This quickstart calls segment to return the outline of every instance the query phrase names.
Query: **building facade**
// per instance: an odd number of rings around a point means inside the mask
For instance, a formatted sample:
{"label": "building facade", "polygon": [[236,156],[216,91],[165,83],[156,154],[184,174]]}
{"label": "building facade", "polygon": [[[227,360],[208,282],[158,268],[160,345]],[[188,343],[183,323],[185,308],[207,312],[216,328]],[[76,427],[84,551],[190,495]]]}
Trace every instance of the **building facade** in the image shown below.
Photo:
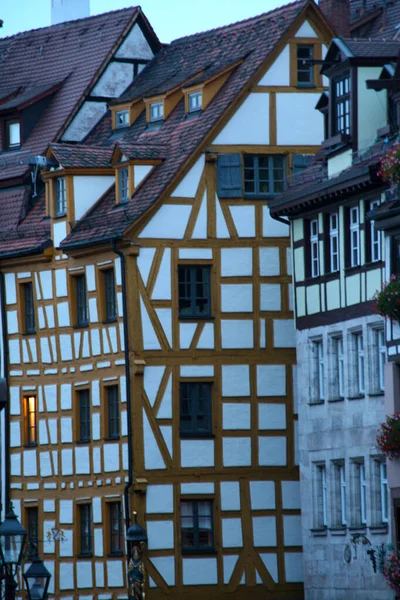
{"label": "building facade", "polygon": [[366,215],[377,208],[385,198],[385,184],[378,174],[380,159],[393,142],[391,136],[396,130],[385,89],[371,89],[367,82],[379,78],[383,64],[395,59],[399,42],[368,42],[337,38],[332,41],[321,71],[330,81],[329,97],[323,96],[316,107],[325,115],[325,140],[313,165],[291,183],[287,192],[272,202],[272,216],[290,219],[294,270],[294,287],[297,340],[300,460],[306,598],[357,598],[362,590],[362,598],[392,598],[383,576],[373,571],[368,550],[390,542],[390,518],[387,467],[376,443],[377,429],[385,414],[384,400],[386,351],[384,319],[373,313],[371,299],[386,277],[384,236]]}
{"label": "building facade", "polygon": [[[301,171],[318,149],[323,132],[323,115],[313,110],[326,85],[316,66],[306,60],[321,60],[333,33],[312,1],[300,1],[238,24],[181,39],[156,51],[154,39],[142,16],[140,31],[113,50],[112,68],[129,63],[134,82],[105,109],[100,79],[36,163],[42,168],[36,180],[38,199],[32,202],[2,249],[9,375],[10,477],[11,499],[33,542],[37,540],[52,578],[50,592],[58,598],[102,600],[127,598],[125,532],[134,512],[149,536],[144,565],[149,578],[145,597],[214,598],[303,598],[303,569],[296,437],[297,409],[293,388],[296,370],[288,225],[271,219],[268,202],[283,189],[286,175]],[[65,541],[53,540],[60,530]]]}

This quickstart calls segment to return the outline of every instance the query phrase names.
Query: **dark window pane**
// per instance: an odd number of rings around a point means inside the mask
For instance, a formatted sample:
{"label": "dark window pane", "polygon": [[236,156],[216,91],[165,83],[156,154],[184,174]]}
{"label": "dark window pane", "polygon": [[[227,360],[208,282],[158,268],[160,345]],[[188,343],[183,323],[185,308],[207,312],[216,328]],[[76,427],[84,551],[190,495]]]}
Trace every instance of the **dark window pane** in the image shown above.
{"label": "dark window pane", "polygon": [[198,550],[213,548],[213,526],[212,505],[212,501],[181,501],[181,541],[183,549],[192,550]]}
{"label": "dark window pane", "polygon": [[85,275],[80,275],[75,277],[76,289],[77,313],[77,325],[84,326],[88,324],[87,294],[86,289],[86,279]]}
{"label": "dark window pane", "polygon": [[104,273],[105,295],[106,321],[115,320],[116,316],[116,303],[115,280],[114,269],[107,269]]}
{"label": "dark window pane", "polygon": [[113,502],[109,504],[110,520],[110,553],[121,553],[123,549],[122,530],[121,502]]}
{"label": "dark window pane", "polygon": [[92,512],[90,504],[83,504],[79,505],[80,517],[80,548],[81,554],[92,554]]}
{"label": "dark window pane", "polygon": [[120,422],[119,399],[118,386],[107,386],[108,406],[108,433],[110,438],[118,438],[120,434]]}
{"label": "dark window pane", "polygon": [[28,545],[28,558],[33,558],[36,554],[36,550],[38,550],[39,533],[38,514],[38,507],[32,507],[27,509],[27,517]]}
{"label": "dark window pane", "polygon": [[31,282],[23,284],[24,307],[25,315],[25,333],[35,333],[36,329],[35,324],[35,312],[34,307],[33,286]]}
{"label": "dark window pane", "polygon": [[188,383],[182,382],[180,385],[180,428],[181,434],[194,435],[192,436],[210,434],[212,430],[211,383]]}
{"label": "dark window pane", "polygon": [[90,403],[90,399],[89,390],[82,390],[78,392],[79,417],[80,419],[79,425],[80,441],[89,441],[91,436],[91,426]]}
{"label": "dark window pane", "polygon": [[124,167],[119,170],[119,203],[123,204],[128,202],[129,198],[128,168]]}
{"label": "dark window pane", "polygon": [[210,296],[210,271],[209,267],[194,267],[178,266],[178,273],[179,309],[180,316],[207,316],[211,313]]}

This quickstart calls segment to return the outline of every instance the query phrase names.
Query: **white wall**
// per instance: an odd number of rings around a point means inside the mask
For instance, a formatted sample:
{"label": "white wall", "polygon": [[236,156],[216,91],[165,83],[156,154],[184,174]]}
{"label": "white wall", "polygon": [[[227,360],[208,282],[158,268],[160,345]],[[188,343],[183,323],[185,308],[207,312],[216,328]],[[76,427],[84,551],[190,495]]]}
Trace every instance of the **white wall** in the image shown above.
{"label": "white wall", "polygon": [[381,67],[359,67],[357,71],[358,77],[358,149],[362,150],[375,141],[377,129],[386,125],[387,121],[387,94],[386,90],[378,92],[374,90],[368,90],[366,86],[366,81],[370,79],[378,79],[381,71]]}
{"label": "white wall", "polygon": [[321,95],[310,93],[277,93],[276,98],[277,124],[277,141],[279,145],[320,145],[324,138],[323,121],[323,115],[314,109]]}
{"label": "white wall", "polygon": [[114,176],[73,176],[74,198],[74,202],[75,220],[80,219],[99,199],[112,184],[114,181]]}

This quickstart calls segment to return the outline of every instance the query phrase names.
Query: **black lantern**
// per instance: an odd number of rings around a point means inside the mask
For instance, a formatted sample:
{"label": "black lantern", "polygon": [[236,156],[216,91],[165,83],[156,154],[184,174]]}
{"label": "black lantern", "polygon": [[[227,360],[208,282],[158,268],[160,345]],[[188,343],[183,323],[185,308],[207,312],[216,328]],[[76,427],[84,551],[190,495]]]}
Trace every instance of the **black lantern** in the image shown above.
{"label": "black lantern", "polygon": [[134,513],[135,520],[134,524],[129,527],[126,533],[126,540],[129,549],[128,552],[130,556],[132,553],[131,551],[133,546],[136,545],[140,546],[147,543],[148,539],[147,534],[144,528],[137,524],[136,519],[136,513]]}
{"label": "black lantern", "polygon": [[26,539],[27,537],[27,532],[18,520],[11,506],[5,520],[0,526],[0,557],[2,563],[11,574],[14,574],[21,563]]}
{"label": "black lantern", "polygon": [[51,577],[50,573],[45,566],[37,553],[32,563],[23,576],[28,592],[28,600],[45,600],[47,597],[47,593]]}

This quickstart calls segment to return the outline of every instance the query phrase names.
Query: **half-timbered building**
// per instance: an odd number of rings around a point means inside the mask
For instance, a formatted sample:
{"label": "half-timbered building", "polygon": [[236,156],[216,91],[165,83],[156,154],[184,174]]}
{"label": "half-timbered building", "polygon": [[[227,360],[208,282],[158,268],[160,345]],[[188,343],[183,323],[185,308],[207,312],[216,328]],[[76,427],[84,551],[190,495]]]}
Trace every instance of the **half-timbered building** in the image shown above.
{"label": "half-timbered building", "polygon": [[271,203],[271,216],[290,222],[292,243],[294,300],[297,336],[299,419],[299,443],[305,583],[308,598],[356,598],[355,583],[365,598],[391,598],[382,575],[374,574],[367,550],[389,542],[390,515],[386,463],[376,444],[377,427],[385,415],[384,399],[386,350],[384,320],[373,312],[371,299],[385,278],[385,241],[373,218],[366,218],[385,198],[386,185],[378,174],[380,160],[397,135],[398,124],[384,86],[371,87],[370,81],[380,78],[383,67],[396,60],[400,47],[399,41],[368,40],[333,38],[320,72],[329,79],[329,94],[323,94],[316,107],[325,117],[325,139],[313,165],[289,183],[288,189]]}

